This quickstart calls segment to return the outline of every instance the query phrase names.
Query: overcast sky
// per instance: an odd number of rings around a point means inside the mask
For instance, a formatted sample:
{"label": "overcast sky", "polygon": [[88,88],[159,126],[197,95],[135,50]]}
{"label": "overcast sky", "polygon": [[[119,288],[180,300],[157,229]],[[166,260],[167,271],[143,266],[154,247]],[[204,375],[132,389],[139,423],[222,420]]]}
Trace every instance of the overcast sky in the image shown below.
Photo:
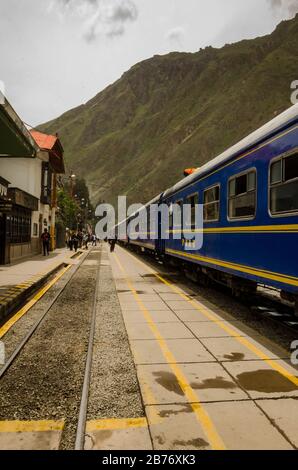
{"label": "overcast sky", "polygon": [[67,110],[85,102],[117,79],[134,64],[156,54],[165,54],[171,51],[196,51],[208,45],[220,47],[225,44],[270,33],[281,20],[289,18],[298,10],[298,0],[0,0],[0,79],[5,85],[6,96],[24,121],[30,124],[35,125],[56,117]]}

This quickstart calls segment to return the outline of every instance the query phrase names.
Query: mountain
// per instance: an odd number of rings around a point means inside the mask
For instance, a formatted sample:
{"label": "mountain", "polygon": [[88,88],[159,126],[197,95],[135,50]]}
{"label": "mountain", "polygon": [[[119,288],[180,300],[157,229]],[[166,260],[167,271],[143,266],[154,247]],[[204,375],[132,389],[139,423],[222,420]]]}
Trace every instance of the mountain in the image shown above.
{"label": "mountain", "polygon": [[219,49],[208,47],[196,53],[173,53],[163,56],[155,56],[134,66],[117,81],[85,104],[69,111],[58,118],[41,126],[41,130],[50,133],[58,132],[64,146],[66,162],[69,168],[86,178],[94,203],[103,200],[114,203],[118,195],[127,195],[130,202],[145,202],[183,177],[183,170],[187,167],[198,167],[218,154],[290,106],[291,83],[298,78],[298,15],[292,20],[282,22],[271,35],[224,46]]}

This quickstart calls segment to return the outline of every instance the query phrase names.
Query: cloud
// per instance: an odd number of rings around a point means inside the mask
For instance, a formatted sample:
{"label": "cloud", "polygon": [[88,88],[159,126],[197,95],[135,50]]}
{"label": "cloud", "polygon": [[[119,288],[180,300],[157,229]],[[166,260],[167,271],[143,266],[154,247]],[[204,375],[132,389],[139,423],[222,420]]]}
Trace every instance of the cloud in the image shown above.
{"label": "cloud", "polygon": [[75,17],[80,19],[82,23],[81,31],[84,38],[87,42],[92,42],[101,36],[111,38],[119,37],[125,34],[127,23],[136,21],[138,14],[138,10],[133,0],[52,0],[49,10],[50,12],[55,11],[63,21],[67,21],[71,17]]}
{"label": "cloud", "polygon": [[291,17],[295,16],[298,11],[298,0],[268,0],[269,3],[274,10],[283,10],[287,12]]}
{"label": "cloud", "polygon": [[166,37],[166,39],[172,42],[181,43],[185,35],[185,30],[182,26],[178,26],[178,27],[173,28],[167,32]]}

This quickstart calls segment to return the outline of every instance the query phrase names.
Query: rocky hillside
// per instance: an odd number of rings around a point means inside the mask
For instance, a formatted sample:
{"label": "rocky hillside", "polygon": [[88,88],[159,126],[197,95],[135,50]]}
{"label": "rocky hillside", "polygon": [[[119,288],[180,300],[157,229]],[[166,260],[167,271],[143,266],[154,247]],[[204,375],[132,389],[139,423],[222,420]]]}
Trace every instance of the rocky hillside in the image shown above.
{"label": "rocky hillside", "polygon": [[65,148],[67,166],[86,178],[95,203],[102,199],[113,203],[118,195],[128,195],[130,202],[144,202],[183,177],[183,168],[200,166],[265,122],[290,106],[291,82],[298,79],[298,16],[293,20],[282,22],[271,35],[226,46],[220,49],[209,47],[196,53],[173,53],[163,56],[156,56],[134,66],[117,81],[86,103],[41,126],[42,130],[52,133],[58,132]]}

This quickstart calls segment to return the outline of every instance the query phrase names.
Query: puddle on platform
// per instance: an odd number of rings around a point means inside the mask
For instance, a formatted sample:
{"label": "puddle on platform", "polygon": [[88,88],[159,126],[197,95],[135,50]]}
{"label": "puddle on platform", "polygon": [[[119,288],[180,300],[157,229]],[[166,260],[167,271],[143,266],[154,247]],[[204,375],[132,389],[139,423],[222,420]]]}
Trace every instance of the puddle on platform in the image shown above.
{"label": "puddle on platform", "polygon": [[113,433],[112,431],[108,430],[100,430],[99,432],[100,442],[104,441],[112,437]]}
{"label": "puddle on platform", "polygon": [[268,393],[276,393],[297,391],[297,386],[285,377],[278,372],[273,370],[256,370],[258,371],[247,372],[237,375],[237,379],[242,387],[247,390],[252,391]]}
{"label": "puddle on platform", "polygon": [[[136,290],[135,293],[140,295],[143,294],[151,294],[148,292],[140,290]],[[132,293],[131,290],[117,290],[117,293]]]}
{"label": "puddle on platform", "polygon": [[245,357],[246,356],[242,353],[232,352],[234,353],[224,355],[224,358],[229,360],[233,362],[242,361]]}
{"label": "puddle on platform", "polygon": [[232,389],[237,388],[236,384],[223,378],[224,377],[218,377],[214,378],[209,378],[204,380],[200,383],[193,382],[189,385],[195,390],[206,389]]}
{"label": "puddle on platform", "polygon": [[164,436],[159,435],[159,436],[156,437],[158,444],[161,445],[165,444],[166,441]]}
{"label": "puddle on platform", "polygon": [[186,405],[181,408],[182,409],[174,410],[162,410],[158,413],[161,418],[167,418],[171,416],[172,415],[177,415],[181,413],[192,413],[192,409],[190,406]]}
{"label": "puddle on platform", "polygon": [[208,447],[209,445],[205,440],[201,438],[196,438],[198,439],[194,439],[186,441],[181,440],[177,440],[173,442],[173,446],[186,447],[192,447],[199,448]]}
{"label": "puddle on platform", "polygon": [[184,394],[177,380],[176,376],[172,373],[163,371],[158,371],[160,372],[154,372],[153,375],[157,377],[155,381],[168,391],[176,393],[178,395],[183,396]]}

